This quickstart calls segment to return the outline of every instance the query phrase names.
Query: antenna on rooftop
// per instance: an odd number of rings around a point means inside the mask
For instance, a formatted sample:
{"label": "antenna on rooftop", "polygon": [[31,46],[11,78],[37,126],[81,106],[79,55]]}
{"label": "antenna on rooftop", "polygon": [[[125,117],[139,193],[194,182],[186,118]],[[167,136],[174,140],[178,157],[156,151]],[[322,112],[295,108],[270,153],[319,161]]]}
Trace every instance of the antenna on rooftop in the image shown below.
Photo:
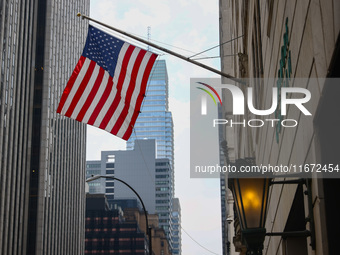
{"label": "antenna on rooftop", "polygon": [[[150,42],[151,36],[151,28],[149,25],[147,28],[147,38],[148,42]],[[149,51],[151,51],[151,49],[149,45],[147,47],[148,52]]]}

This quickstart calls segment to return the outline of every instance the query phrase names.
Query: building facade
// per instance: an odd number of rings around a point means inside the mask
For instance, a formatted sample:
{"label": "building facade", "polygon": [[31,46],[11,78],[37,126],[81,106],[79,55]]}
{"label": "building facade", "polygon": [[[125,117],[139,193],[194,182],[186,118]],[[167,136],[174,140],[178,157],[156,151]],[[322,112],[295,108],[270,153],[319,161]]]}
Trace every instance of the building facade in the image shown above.
{"label": "building facade", "polygon": [[[172,255],[168,239],[163,228],[159,226],[158,214],[149,214],[148,217],[149,227],[151,228],[152,244],[152,251],[154,255]],[[145,229],[145,217],[144,213],[136,208],[125,208],[124,211],[125,222],[137,222],[139,225],[141,229]]]}
{"label": "building facade", "polygon": [[[171,239],[172,234],[171,219],[171,213],[173,193],[173,187],[172,170],[170,160],[166,158],[161,159],[156,157],[156,144],[154,139],[147,139],[145,140],[135,140],[134,144],[135,146],[134,150],[120,151],[102,151],[100,161],[87,161],[87,177],[91,177],[94,171],[99,172],[99,164],[100,166],[100,174],[115,177],[127,182],[139,194],[143,201],[149,214],[157,214],[159,221],[159,227],[164,229],[166,235],[169,239],[170,247],[172,246]],[[105,193],[109,204],[110,208],[114,208],[117,200],[136,199],[136,195],[125,185],[119,182],[109,178],[105,179],[102,178],[89,183],[90,193]]]}
{"label": "building facade", "polygon": [[123,211],[119,208],[110,211],[104,194],[88,194],[86,204],[86,225],[85,248],[85,254],[113,254],[117,253],[142,255],[151,254],[147,248],[148,246],[148,239],[146,238],[145,231],[141,230],[141,227],[136,219],[125,219]]}
{"label": "building facade", "polygon": [[173,198],[172,207],[172,219],[173,236],[172,234],[173,245],[172,254],[175,255],[180,255],[182,254],[181,243],[182,239],[181,238],[181,210],[180,203],[178,198]]}
{"label": "building facade", "polygon": [[168,88],[168,75],[165,60],[156,60],[151,72],[148,82],[146,93],[142,106],[141,111],[137,119],[134,127],[134,131],[127,143],[127,149],[131,150],[135,147],[133,142],[137,139],[155,139],[157,148],[156,153],[156,158],[168,158],[170,161],[173,169],[174,163],[174,151],[173,128],[173,124],[172,115],[168,108],[169,108],[169,104],[168,99],[169,95]]}
{"label": "building facade", "polygon": [[[171,166],[161,169],[157,164],[166,164],[159,162],[156,164],[156,171],[168,171],[166,172],[156,172],[156,208],[158,208],[155,212],[159,214],[160,226],[164,228],[168,238],[171,238],[171,217],[172,199],[174,192],[174,129],[172,117],[172,114],[169,110],[169,103],[168,101],[169,93],[168,74],[165,60],[156,60],[149,78],[145,97],[142,105],[141,112],[137,119],[134,127],[134,131],[127,143],[127,149],[130,150],[136,148],[135,143],[136,139],[155,139],[156,143],[156,159],[168,159]],[[170,189],[165,192],[163,191],[168,188]],[[172,243],[170,239],[170,247]],[[167,197],[164,195],[170,195]]]}
{"label": "building facade", "polygon": [[[151,214],[155,213],[156,209],[156,204],[155,197],[156,192],[155,183],[155,166],[156,162],[155,155],[155,140],[138,140],[136,143],[136,149],[128,151],[101,151],[101,160],[87,161],[87,169],[96,169],[100,174],[115,177],[127,182],[141,197],[145,205],[147,211]],[[112,209],[116,199],[129,199],[133,198],[138,199],[134,193],[125,185],[112,179],[101,178],[97,180],[89,182],[90,192],[91,193],[101,193],[106,195],[110,208]],[[88,170],[87,177],[91,177],[91,171]],[[91,183],[99,183],[92,186],[90,186]]]}
{"label": "building facade", "polygon": [[156,207],[156,213],[159,217],[159,227],[163,228],[169,241],[170,248],[172,248],[172,233],[173,231],[171,218],[172,214],[173,189],[174,183],[173,185],[172,171],[171,164],[169,159],[165,158],[166,159],[156,159],[155,166],[155,185]]}
{"label": "building facade", "polygon": [[[225,174],[221,172],[220,177],[220,188],[221,210],[221,219],[222,241],[222,250],[223,254],[227,254],[227,252],[230,253],[230,240],[228,240],[228,229],[229,229],[227,225],[227,217],[229,212],[226,203],[227,199],[226,198],[227,194],[226,189],[227,185],[226,184]],[[224,159],[225,161],[224,152],[227,148],[226,143],[224,140],[223,131],[223,126],[219,126],[218,131],[218,135],[220,147],[219,153],[220,152],[219,158],[221,167],[225,165]],[[218,118],[222,120],[222,107],[218,105]]]}
{"label": "building facade", "polygon": [[6,0],[0,2],[0,39],[1,43],[0,60],[0,176],[0,254],[81,254],[84,249],[84,215],[85,205],[84,194],[86,125],[62,118],[56,114],[56,108],[65,85],[81,54],[85,42],[88,22],[79,20],[75,14],[79,11],[85,14],[89,13],[89,0],[63,1],[46,1]]}
{"label": "building facade", "polygon": [[[149,250],[149,236],[145,235],[146,227],[146,221],[144,211],[137,207],[132,206],[137,205],[136,201],[129,199],[130,200],[121,199],[116,205],[114,209],[110,209],[105,194],[87,194],[86,201],[86,226],[85,249],[85,254],[127,254],[144,255],[151,254]],[[152,244],[152,254],[156,255],[171,255],[169,243],[163,228],[159,227],[158,215],[154,214],[148,214],[148,227],[151,228]],[[124,209],[117,204],[125,205]]]}
{"label": "building facade", "polygon": [[[102,174],[101,165],[101,161],[99,160],[90,160],[92,161],[88,161],[86,165],[86,178],[90,178],[91,176],[100,175]],[[105,180],[101,179],[96,179],[96,180],[89,182],[88,185],[89,190],[87,191],[91,194],[104,194],[105,192]]]}
{"label": "building facade", "polygon": [[[224,131],[225,151],[224,155],[226,164],[234,164],[238,159],[252,158],[256,165],[295,165],[304,164],[339,165],[340,153],[339,147],[340,137],[337,131],[340,123],[339,112],[340,107],[338,97],[340,93],[338,82],[334,78],[339,77],[340,45],[339,39],[340,23],[338,16],[340,5],[338,1],[326,0],[243,1],[232,0],[228,1],[220,1],[220,37],[221,43],[240,36],[240,38],[221,47],[221,63],[223,71],[239,78],[247,78],[248,86],[254,87],[254,105],[259,109],[270,109],[272,87],[280,89],[283,79],[286,87],[302,87],[309,90],[312,96],[306,106],[312,115],[307,118],[292,106],[288,106],[288,113],[284,118],[297,120],[298,124],[295,128],[281,127],[250,128],[241,126],[225,127]],[[311,220],[312,214],[308,210],[305,185],[291,184],[272,185],[270,190],[265,228],[269,232],[299,231],[310,230],[315,237],[282,237],[274,236],[265,238],[263,254],[337,254],[336,244],[339,233],[340,221],[335,212],[335,204],[339,204],[338,192],[340,180],[329,176],[324,179],[325,173],[316,176],[313,172],[311,182],[311,191],[315,230],[313,232]],[[234,222],[225,226],[235,228],[235,236],[228,239],[235,245],[235,250],[241,254],[245,254],[246,248],[242,240],[237,216]],[[223,91],[223,117],[240,120],[240,116],[236,117],[231,114],[230,93]],[[265,119],[248,112],[243,118]],[[269,118],[282,119],[274,113]],[[246,95],[246,88],[238,85]],[[222,57],[227,55],[232,55],[235,57]],[[231,82],[223,78],[224,83]]]}

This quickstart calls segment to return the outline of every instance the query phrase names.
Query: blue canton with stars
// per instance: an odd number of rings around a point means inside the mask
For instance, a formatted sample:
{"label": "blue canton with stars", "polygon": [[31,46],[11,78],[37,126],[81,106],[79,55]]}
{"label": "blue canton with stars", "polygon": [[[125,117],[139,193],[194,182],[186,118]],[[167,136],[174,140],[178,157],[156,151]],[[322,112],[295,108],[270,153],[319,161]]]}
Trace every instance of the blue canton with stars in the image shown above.
{"label": "blue canton with stars", "polygon": [[90,59],[95,62],[109,73],[113,78],[115,70],[120,50],[125,42],[106,33],[90,25],[89,24],[89,29],[85,47],[82,54],[85,57]]}

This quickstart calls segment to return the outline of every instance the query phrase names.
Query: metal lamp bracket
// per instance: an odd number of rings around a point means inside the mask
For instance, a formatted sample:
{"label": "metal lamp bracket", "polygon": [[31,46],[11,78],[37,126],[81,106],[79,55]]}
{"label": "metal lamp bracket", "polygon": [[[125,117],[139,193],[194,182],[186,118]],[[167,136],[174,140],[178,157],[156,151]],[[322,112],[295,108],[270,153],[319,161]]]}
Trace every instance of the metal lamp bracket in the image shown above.
{"label": "metal lamp bracket", "polygon": [[[272,181],[271,180],[270,185],[281,184],[303,184],[305,185],[307,189],[304,193],[307,197],[308,205],[308,216],[305,220],[310,223],[310,230],[296,231],[280,232],[276,232],[266,233],[266,236],[280,236],[284,238],[286,237],[299,236],[311,237],[311,241],[310,245],[314,251],[316,247],[315,230],[314,218],[313,207],[312,195],[311,184],[311,179],[300,178],[298,179],[290,180],[276,181]],[[296,177],[296,175],[294,176],[281,176],[286,178],[289,177]]]}

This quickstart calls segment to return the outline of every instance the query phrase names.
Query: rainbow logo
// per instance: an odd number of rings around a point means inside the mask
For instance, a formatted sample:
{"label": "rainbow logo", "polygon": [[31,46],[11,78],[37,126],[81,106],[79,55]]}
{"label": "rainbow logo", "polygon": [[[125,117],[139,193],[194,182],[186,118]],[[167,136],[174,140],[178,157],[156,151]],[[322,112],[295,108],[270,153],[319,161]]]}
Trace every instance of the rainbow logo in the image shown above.
{"label": "rainbow logo", "polygon": [[[201,108],[201,113],[202,115],[206,115],[207,113],[207,99],[206,95],[202,95]],[[197,83],[202,85],[210,89],[217,97],[221,105],[222,105],[222,102],[220,97],[216,90],[211,86],[207,84],[201,82],[197,82]],[[208,90],[204,88],[198,87],[195,88],[202,90],[208,94],[213,100],[215,104],[216,106],[217,104],[217,103],[212,93]]]}

